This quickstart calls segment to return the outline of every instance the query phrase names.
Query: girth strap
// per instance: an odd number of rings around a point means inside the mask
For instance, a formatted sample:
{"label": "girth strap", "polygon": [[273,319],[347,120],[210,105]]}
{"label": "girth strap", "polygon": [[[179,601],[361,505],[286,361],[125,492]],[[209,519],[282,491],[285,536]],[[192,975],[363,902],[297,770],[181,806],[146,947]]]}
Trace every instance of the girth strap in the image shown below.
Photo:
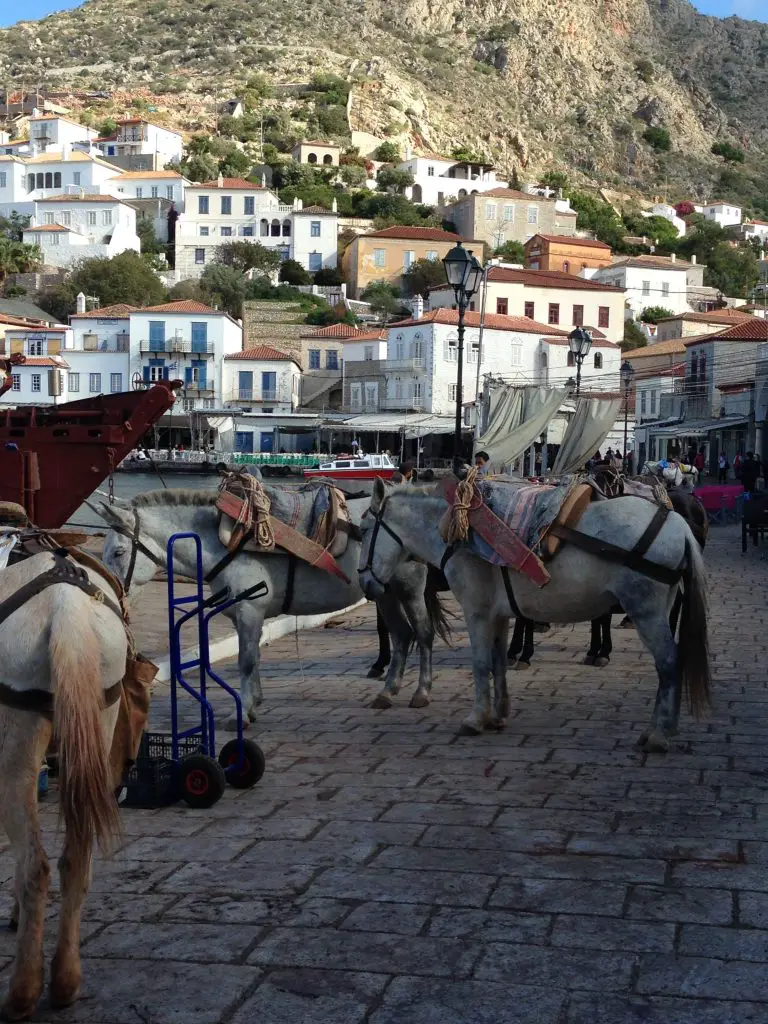
{"label": "girth strap", "polygon": [[501,566],[501,573],[507,597],[512,612],[515,618],[521,618],[521,614],[513,593],[510,578],[508,566]]}
{"label": "girth strap", "polygon": [[297,559],[293,554],[288,554],[288,565],[286,583],[286,587],[281,609],[281,614],[288,614],[290,608],[293,602],[295,587],[295,580]]}
{"label": "girth strap", "polygon": [[656,508],[654,515],[646,529],[631,550],[631,553],[636,556],[644,556],[662,529],[670,510],[664,506],[660,506]]}
{"label": "girth strap", "polygon": [[[565,541],[590,553],[625,566],[645,576],[670,586],[677,584],[682,577],[685,558],[678,568],[672,569],[647,560],[634,549],[630,551],[608,542],[593,537],[560,524],[552,524],[551,532]],[[647,550],[651,545],[653,537],[645,542],[643,550]],[[639,540],[644,541],[649,530]],[[662,508],[659,512],[666,512]]]}
{"label": "girth strap", "polygon": [[[37,689],[19,691],[0,682],[0,704],[19,710],[32,711],[49,719],[53,718],[54,695],[48,691]],[[103,708],[111,707],[119,699],[122,686],[122,680],[107,689],[103,693]]]}

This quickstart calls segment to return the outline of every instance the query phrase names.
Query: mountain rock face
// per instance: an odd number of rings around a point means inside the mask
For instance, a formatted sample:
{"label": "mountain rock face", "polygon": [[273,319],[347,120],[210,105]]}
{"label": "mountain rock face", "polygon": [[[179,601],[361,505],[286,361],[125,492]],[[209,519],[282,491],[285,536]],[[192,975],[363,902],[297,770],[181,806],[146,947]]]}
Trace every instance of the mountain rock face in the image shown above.
{"label": "mountain rock face", "polygon": [[[703,16],[684,0],[421,0],[163,0],[138,5],[134,0],[89,0],[82,7],[0,31],[0,82],[40,84],[52,89],[147,88],[165,121],[187,130],[211,128],[214,90],[224,99],[258,71],[275,85],[302,84],[321,71],[342,75],[352,83],[348,113],[350,128],[448,153],[459,144],[527,177],[545,169],[561,168],[601,184],[709,195],[718,188],[722,166],[709,152],[714,141],[726,139],[747,151],[743,173],[761,174],[768,146],[768,24]],[[649,126],[668,130],[671,152],[659,154],[642,137]],[[287,111],[303,102],[284,88],[276,92]]]}

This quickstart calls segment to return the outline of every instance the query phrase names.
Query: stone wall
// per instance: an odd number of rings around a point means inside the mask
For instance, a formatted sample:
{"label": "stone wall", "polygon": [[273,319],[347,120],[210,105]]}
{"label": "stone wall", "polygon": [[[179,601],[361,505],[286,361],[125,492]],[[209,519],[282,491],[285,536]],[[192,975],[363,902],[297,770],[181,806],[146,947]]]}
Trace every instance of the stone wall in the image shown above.
{"label": "stone wall", "polygon": [[244,304],[243,326],[244,332],[244,347],[248,348],[260,345],[270,345],[279,350],[297,356],[301,354],[301,334],[309,329],[303,321],[305,313],[298,304],[287,302],[267,302],[251,301]]}

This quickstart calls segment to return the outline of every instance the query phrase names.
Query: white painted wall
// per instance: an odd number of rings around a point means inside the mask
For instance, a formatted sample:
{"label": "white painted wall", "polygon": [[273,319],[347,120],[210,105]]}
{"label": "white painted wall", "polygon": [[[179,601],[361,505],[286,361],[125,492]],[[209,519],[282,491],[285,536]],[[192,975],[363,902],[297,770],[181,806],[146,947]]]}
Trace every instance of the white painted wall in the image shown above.
{"label": "white painted wall", "polygon": [[651,306],[661,306],[676,314],[692,310],[687,301],[687,279],[685,267],[676,268],[672,267],[655,268],[614,265],[598,269],[590,279],[623,288],[626,293],[626,300],[630,312],[626,315],[636,319],[644,308]]}
{"label": "white painted wall", "polygon": [[[223,365],[223,398],[225,403],[232,403],[244,408],[251,408],[255,411],[264,406],[272,408],[275,413],[289,413],[294,411],[299,404],[301,370],[293,360],[263,360],[225,359]],[[276,375],[274,393],[267,391],[262,387],[262,373],[272,373]],[[252,374],[252,386],[241,388],[240,372]]]}
{"label": "white painted wall", "polygon": [[186,189],[191,183],[180,174],[165,171],[163,177],[156,177],[149,171],[146,177],[138,176],[138,172],[128,174],[118,175],[108,180],[111,191],[128,199],[144,199],[155,198],[166,199],[175,203],[177,209],[180,213],[184,211],[185,195]]}
{"label": "white painted wall", "polygon": [[[475,192],[485,192],[500,185],[494,169],[485,169],[477,165],[459,164],[456,160],[416,156],[406,158],[397,165],[398,169],[408,171],[413,175],[415,183],[421,190],[421,197],[416,193],[416,201],[429,205],[435,205],[442,199],[447,200]],[[413,198],[414,192],[413,186],[405,190],[407,198]],[[455,176],[449,176],[450,169],[454,169]]]}
{"label": "white painted wall", "polygon": [[[41,246],[45,264],[66,268],[79,259],[94,256],[110,258],[127,250],[140,252],[140,240],[136,232],[136,213],[132,208],[116,199],[112,202],[84,202],[74,197],[57,201],[43,200],[35,204],[30,226],[23,232],[24,241]],[[59,224],[68,229],[63,234],[47,231],[35,231],[35,227]]]}
{"label": "white painted wall", "polygon": [[[361,341],[347,340],[343,340],[343,360],[346,362],[357,362],[366,361],[369,359],[378,360],[387,358],[387,340],[374,340]],[[372,354],[367,357],[366,353],[368,349]]]}
{"label": "white painted wall", "polygon": [[713,221],[722,227],[741,224],[742,215],[742,208],[731,204],[713,204],[705,205],[702,210],[704,216],[708,219]]}

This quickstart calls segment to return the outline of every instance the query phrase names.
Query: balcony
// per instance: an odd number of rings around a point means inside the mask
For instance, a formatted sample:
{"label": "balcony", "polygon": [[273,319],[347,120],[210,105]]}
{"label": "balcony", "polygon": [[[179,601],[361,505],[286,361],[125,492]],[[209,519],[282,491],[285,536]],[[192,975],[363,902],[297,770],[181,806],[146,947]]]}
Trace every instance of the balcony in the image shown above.
{"label": "balcony", "polygon": [[206,384],[199,386],[195,384],[185,384],[182,394],[184,398],[188,399],[203,398],[212,398],[215,392],[213,387]]}
{"label": "balcony", "polygon": [[423,371],[426,366],[426,357],[418,357],[399,359],[386,359],[381,361],[381,369],[384,371],[395,371],[416,372]]}
{"label": "balcony", "polygon": [[408,397],[383,398],[380,402],[380,409],[386,411],[423,412],[426,407],[426,401],[422,398]]}
{"label": "balcony", "polygon": [[140,340],[139,345],[140,354],[176,354],[210,357],[214,356],[214,343],[210,341],[204,342],[193,342],[189,339],[175,337],[160,341],[156,340]]}
{"label": "balcony", "polygon": [[278,390],[256,389],[233,389],[225,400],[228,402],[244,403],[265,402],[277,402],[281,400],[280,395]]}

